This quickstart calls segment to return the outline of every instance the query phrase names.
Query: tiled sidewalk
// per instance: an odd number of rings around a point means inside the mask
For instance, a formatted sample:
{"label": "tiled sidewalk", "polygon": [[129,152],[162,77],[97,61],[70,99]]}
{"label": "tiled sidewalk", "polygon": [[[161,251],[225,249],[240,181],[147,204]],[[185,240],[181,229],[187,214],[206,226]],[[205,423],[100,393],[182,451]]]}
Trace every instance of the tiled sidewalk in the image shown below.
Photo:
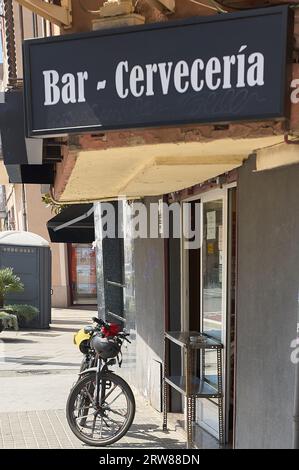
{"label": "tiled sidewalk", "polygon": [[[64,410],[42,410],[36,411],[0,413],[0,449],[24,448],[37,449],[56,449],[89,448],[73,435],[67,424]],[[166,433],[161,430],[161,419],[155,413],[140,397],[137,401],[137,410],[134,422],[128,433],[121,440],[114,444],[111,448],[120,448],[175,449],[185,447],[184,438],[184,434],[180,428],[170,430]]]}
{"label": "tiled sidewalk", "polygon": [[[51,448],[55,449],[82,448],[88,447],[77,439],[69,429],[65,416],[65,404],[70,389],[76,378],[82,356],[73,343],[73,333],[89,322],[95,312],[80,310],[63,310],[53,309],[53,323],[50,330],[42,331],[22,331],[18,332],[4,331],[0,336],[0,449],[23,448]],[[136,414],[134,422],[129,432],[119,441],[110,447],[121,448],[167,448],[171,449],[185,447],[185,435],[181,429],[170,425],[170,430],[166,433],[162,431],[162,415],[157,412],[141,397],[136,396]]]}

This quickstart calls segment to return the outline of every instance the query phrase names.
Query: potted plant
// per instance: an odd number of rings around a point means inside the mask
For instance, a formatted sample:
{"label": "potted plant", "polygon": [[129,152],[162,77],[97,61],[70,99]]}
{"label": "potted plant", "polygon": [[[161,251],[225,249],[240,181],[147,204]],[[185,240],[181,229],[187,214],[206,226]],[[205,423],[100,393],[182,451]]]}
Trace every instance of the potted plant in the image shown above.
{"label": "potted plant", "polygon": [[16,293],[24,291],[24,286],[19,277],[14,273],[12,268],[8,267],[0,269],[0,332],[7,328],[18,329],[18,319],[22,324],[32,320],[38,313],[38,309],[30,305],[23,305],[17,304],[9,305],[5,305],[5,297],[10,293]]}

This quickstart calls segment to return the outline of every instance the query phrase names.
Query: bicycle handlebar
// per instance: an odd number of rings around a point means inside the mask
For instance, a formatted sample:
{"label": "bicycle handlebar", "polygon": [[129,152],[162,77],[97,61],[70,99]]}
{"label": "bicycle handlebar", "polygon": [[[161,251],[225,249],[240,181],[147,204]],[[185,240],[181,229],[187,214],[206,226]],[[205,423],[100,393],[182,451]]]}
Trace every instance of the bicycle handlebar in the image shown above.
{"label": "bicycle handlebar", "polygon": [[[96,317],[92,317],[92,321],[102,327],[105,327],[108,331],[110,328],[110,324],[101,319]],[[126,337],[130,336],[130,334],[125,332],[120,332],[115,336],[117,336],[121,338],[129,343],[131,343],[131,341]]]}
{"label": "bicycle handlebar", "polygon": [[109,323],[108,323],[103,320],[96,317],[92,317],[92,321],[95,323],[96,323],[100,326],[102,326],[108,329],[108,331],[110,327]]}

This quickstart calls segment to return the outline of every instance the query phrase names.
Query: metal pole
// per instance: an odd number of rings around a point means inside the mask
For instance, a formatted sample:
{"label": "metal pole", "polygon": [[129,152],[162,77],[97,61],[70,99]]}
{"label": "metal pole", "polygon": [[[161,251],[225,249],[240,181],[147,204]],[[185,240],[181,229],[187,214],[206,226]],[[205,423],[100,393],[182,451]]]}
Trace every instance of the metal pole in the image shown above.
{"label": "metal pole", "polygon": [[191,367],[191,353],[190,346],[187,344],[184,349],[185,351],[185,359],[186,363],[185,368],[186,393],[186,418],[187,440],[187,449],[192,448],[193,441],[192,424],[192,397],[191,382],[192,378],[191,376],[192,372]]}
{"label": "metal pole", "polygon": [[169,376],[169,349],[168,344],[169,340],[164,336],[164,366],[163,387],[163,431],[167,431],[167,414],[169,410],[169,385],[167,384],[165,379]]}
{"label": "metal pole", "polygon": [[[294,403],[293,426],[293,449],[299,449],[299,357],[296,357],[295,370],[295,380]],[[296,344],[296,348],[299,348],[299,290],[298,292],[298,296],[297,317],[297,333],[296,337],[297,339]]]}
{"label": "metal pole", "polygon": [[296,365],[295,382],[295,387],[294,408],[294,418],[293,416],[294,423],[293,444],[293,448],[295,449],[299,449],[299,364]]}
{"label": "metal pole", "polygon": [[16,55],[15,34],[14,23],[13,4],[12,0],[4,0],[4,14],[5,28],[6,46],[7,54],[8,76],[8,86],[13,87],[17,85],[17,72]]}
{"label": "metal pole", "polygon": [[218,386],[218,394],[220,394],[219,398],[218,399],[218,406],[219,426],[219,442],[222,446],[224,443],[224,427],[223,406],[223,376],[222,359],[223,349],[217,348],[217,364]]}

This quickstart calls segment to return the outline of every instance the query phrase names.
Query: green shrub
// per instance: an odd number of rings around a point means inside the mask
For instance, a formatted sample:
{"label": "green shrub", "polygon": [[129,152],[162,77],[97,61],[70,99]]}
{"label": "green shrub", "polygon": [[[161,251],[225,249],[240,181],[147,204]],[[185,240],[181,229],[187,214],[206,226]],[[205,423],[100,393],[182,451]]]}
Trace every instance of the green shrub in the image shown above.
{"label": "green shrub", "polygon": [[24,286],[19,277],[15,275],[11,267],[6,267],[1,269],[0,270],[0,331],[6,328],[11,328],[18,329],[18,320],[21,322],[29,322],[35,318],[39,313],[38,309],[30,305],[14,304],[4,306],[6,295],[13,292],[21,292],[24,290]]}
{"label": "green shrub", "polygon": [[12,292],[21,292],[24,290],[24,286],[19,277],[18,276],[14,274],[13,269],[10,267],[7,267],[0,269],[0,308],[3,307],[6,295]]}
{"label": "green shrub", "polygon": [[27,322],[29,322],[35,318],[38,315],[39,311],[37,308],[30,305],[18,304],[20,305],[17,304],[13,305],[7,305],[5,306],[5,310],[6,312],[10,311],[13,314],[20,320]]}
{"label": "green shrub", "polygon": [[11,328],[15,330],[18,330],[18,321],[17,316],[12,313],[4,312],[5,311],[0,311],[0,332],[4,330],[4,329]]}

